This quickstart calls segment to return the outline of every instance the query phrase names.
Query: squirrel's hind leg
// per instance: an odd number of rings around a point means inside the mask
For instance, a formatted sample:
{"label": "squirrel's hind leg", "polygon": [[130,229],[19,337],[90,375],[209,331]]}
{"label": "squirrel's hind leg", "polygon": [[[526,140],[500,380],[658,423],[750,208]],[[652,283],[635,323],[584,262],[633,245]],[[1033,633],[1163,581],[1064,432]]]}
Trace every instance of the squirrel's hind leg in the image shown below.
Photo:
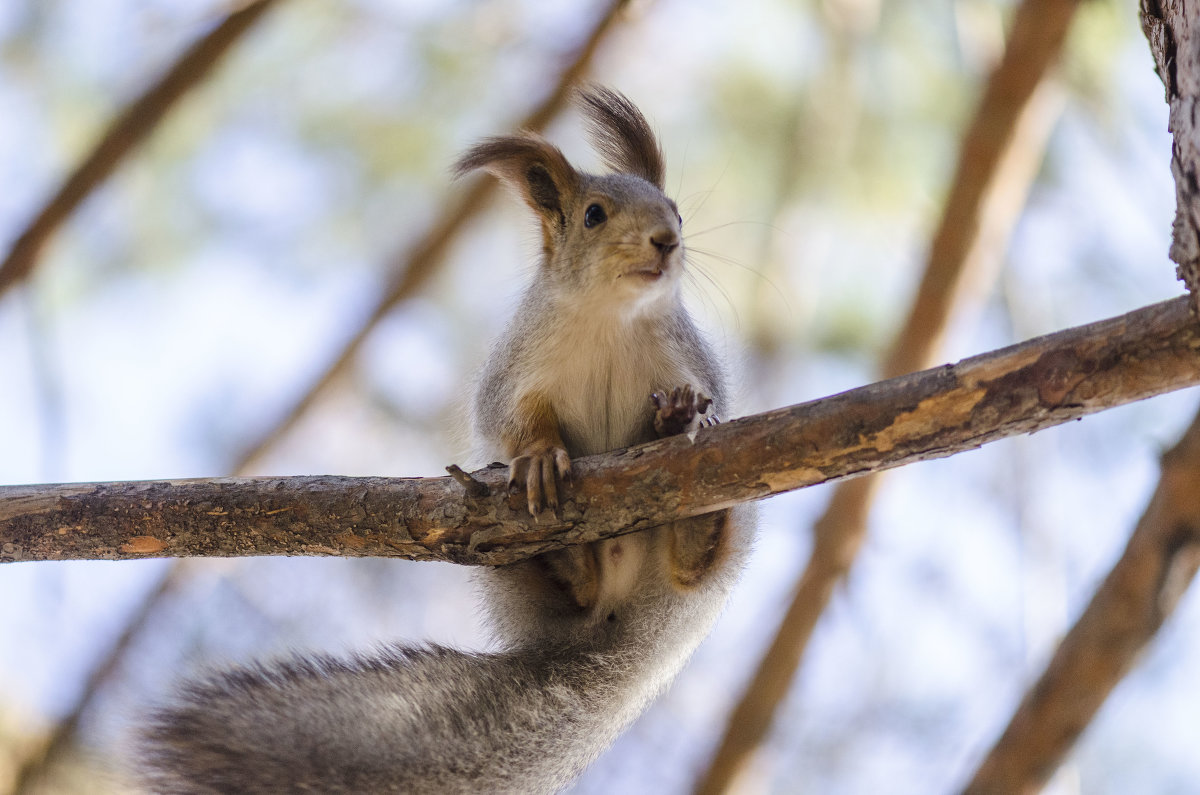
{"label": "squirrel's hind leg", "polygon": [[531,560],[538,568],[549,583],[569,597],[572,603],[582,610],[589,610],[597,603],[600,587],[600,574],[593,543],[571,546],[537,556]]}
{"label": "squirrel's hind leg", "polygon": [[712,513],[677,521],[668,526],[668,560],[672,583],[682,589],[694,588],[702,583],[709,572],[720,565],[729,551],[730,526],[730,511],[723,510]]}

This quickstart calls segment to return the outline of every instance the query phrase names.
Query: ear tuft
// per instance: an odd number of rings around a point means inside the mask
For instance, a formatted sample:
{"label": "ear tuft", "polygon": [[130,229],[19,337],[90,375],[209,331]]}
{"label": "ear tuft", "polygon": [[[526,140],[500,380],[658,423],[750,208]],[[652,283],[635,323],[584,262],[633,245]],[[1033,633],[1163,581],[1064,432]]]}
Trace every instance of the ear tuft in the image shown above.
{"label": "ear tuft", "polygon": [[587,118],[589,135],[595,148],[609,168],[617,172],[636,175],[664,190],[665,166],[661,149],[647,120],[630,100],[618,92],[602,86],[590,86],[577,94],[577,102]]}
{"label": "ear tuft", "polygon": [[523,133],[519,135],[488,138],[467,150],[454,165],[453,170],[457,178],[477,169],[484,169],[509,185],[537,212],[545,219],[552,219],[559,224],[566,223],[563,208],[578,189],[579,177],[560,150],[533,133]]}

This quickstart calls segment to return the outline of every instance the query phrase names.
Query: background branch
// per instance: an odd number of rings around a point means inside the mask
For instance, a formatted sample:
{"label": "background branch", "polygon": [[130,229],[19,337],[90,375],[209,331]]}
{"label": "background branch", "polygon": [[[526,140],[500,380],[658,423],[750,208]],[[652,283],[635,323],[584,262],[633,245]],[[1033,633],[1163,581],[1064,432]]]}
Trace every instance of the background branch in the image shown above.
{"label": "background branch", "polygon": [[[237,455],[230,471],[245,474],[257,464],[262,455],[282,439],[331,383],[344,371],[375,327],[397,304],[418,292],[434,276],[448,249],[466,223],[484,207],[495,190],[495,181],[479,179],[445,205],[423,236],[391,265],[388,271],[396,275],[332,364],[305,388],[300,398],[269,428]],[[189,573],[186,561],[177,559],[130,617],[127,625],[88,678],[76,706],[59,722],[36,754],[23,761],[16,775],[13,792],[27,791],[68,747],[82,716],[111,675],[165,597],[174,592]],[[519,128],[542,130],[565,108],[574,87],[579,83],[609,34],[615,29],[629,0],[614,0],[608,4],[576,50],[567,58],[548,95],[519,122]],[[193,76],[197,83],[205,75],[198,71]],[[231,23],[227,22],[211,35],[216,35]],[[191,56],[191,51],[180,60],[181,64]],[[0,292],[4,281],[0,275]]]}
{"label": "background branch", "polygon": [[748,417],[706,431],[693,442],[682,436],[576,461],[575,482],[564,489],[561,521],[534,522],[523,512],[523,496],[506,494],[504,468],[476,473],[492,493],[469,499],[456,479],[310,477],[0,487],[0,560],[111,559],[174,556],[314,555],[387,556],[481,564],[507,563],[561,546],[637,530],[818,483],[953,454],[1000,438],[1034,431],[1115,406],[1200,383],[1200,331],[1181,298],[937,368],[870,385],[819,400]]}
{"label": "background branch", "polygon": [[[1058,647],[1041,677],[1027,692],[1005,730],[980,765],[964,792],[976,795],[997,792],[1034,793],[1043,788],[1116,685],[1122,680],[1175,607],[1200,564],[1200,413],[1176,446],[1163,456],[1160,481],[1125,550],[1085,610]],[[1194,311],[1200,309],[1200,193],[1196,188],[1200,167],[1200,132],[1194,119],[1198,63],[1179,54],[1193,51],[1197,12],[1180,3],[1141,3],[1142,24],[1166,92],[1175,144],[1171,155],[1177,202],[1171,256],[1178,266],[1178,275],[1188,286]]]}
{"label": "background branch", "polygon": [[1132,669],[1142,651],[1174,609],[1200,565],[1200,433],[1200,415],[1197,416],[1178,444],[1163,456],[1160,481],[1125,550],[1078,621],[1063,640],[1043,674],[1027,692],[1019,708],[964,792],[970,795],[990,793],[1035,793],[1042,789],[1115,686]]}
{"label": "background branch", "polygon": [[185,93],[200,83],[230,49],[276,0],[256,0],[242,5],[180,56],[165,74],[143,94],[116,117],[95,146],[69,176],[16,241],[0,268],[0,294],[29,275],[42,248],[58,228],[96,188],[106,180],[127,155],[151,133],[166,114]]}
{"label": "background branch", "polygon": [[47,772],[72,746],[82,718],[90,709],[105,686],[117,673],[125,654],[157,607],[168,594],[175,592],[184,578],[180,574],[183,568],[177,565],[164,575],[135,609],[124,627],[112,640],[112,644],[107,653],[103,654],[87,676],[75,707],[61,720],[56,723],[45,739],[33,753],[22,760],[14,775],[10,791],[17,794],[37,792]]}
{"label": "background branch", "polygon": [[[263,15],[276,0],[253,0],[239,4],[218,24],[178,56],[168,70],[138,98],[128,105],[117,117],[16,240],[0,267],[0,295],[30,275],[45,244],[74,212],[157,127],[165,116],[187,92],[203,82],[225,55]],[[120,659],[162,596],[176,586],[177,578],[169,571],[133,614],[127,627],[116,637],[111,648],[88,676],[76,706],[56,725],[36,751],[18,763],[11,791],[17,793],[31,791],[58,757],[69,747],[83,714],[93,702],[98,692],[119,666]]]}
{"label": "background branch", "polygon": [[[882,376],[888,379],[935,363],[953,313],[990,286],[1044,155],[1046,143],[1061,104],[1057,88],[1048,78],[1059,57],[1078,4],[1075,0],[1024,0],[1016,10],[1004,55],[987,81],[977,109],[965,133],[939,224],[934,233],[921,281],[905,323],[880,366]],[[880,480],[869,475],[839,484],[813,529],[814,545],[780,627],[731,715],[715,755],[695,790],[701,793],[727,792],[768,732],[776,710],[787,693],[816,624],[830,602],[835,588],[847,575],[866,536],[870,508]]]}

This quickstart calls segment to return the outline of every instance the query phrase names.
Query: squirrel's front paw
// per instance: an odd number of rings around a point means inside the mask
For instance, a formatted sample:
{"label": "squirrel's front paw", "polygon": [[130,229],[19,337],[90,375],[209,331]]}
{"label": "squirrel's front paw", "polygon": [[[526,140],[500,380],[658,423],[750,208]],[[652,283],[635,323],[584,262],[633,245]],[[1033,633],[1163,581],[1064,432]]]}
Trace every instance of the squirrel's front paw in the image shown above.
{"label": "squirrel's front paw", "polygon": [[696,391],[689,385],[674,388],[668,395],[658,391],[651,394],[650,399],[655,408],[654,427],[657,435],[661,438],[686,432],[700,425],[708,426],[719,422],[715,416],[707,418],[701,416],[712,406],[712,399],[702,393]]}
{"label": "squirrel's front paw", "polygon": [[523,487],[526,493],[528,510],[535,518],[544,508],[548,508],[557,515],[559,508],[557,478],[570,479],[570,459],[565,449],[557,446],[537,446],[528,448],[525,452],[511,460],[508,484],[510,493],[516,493]]}

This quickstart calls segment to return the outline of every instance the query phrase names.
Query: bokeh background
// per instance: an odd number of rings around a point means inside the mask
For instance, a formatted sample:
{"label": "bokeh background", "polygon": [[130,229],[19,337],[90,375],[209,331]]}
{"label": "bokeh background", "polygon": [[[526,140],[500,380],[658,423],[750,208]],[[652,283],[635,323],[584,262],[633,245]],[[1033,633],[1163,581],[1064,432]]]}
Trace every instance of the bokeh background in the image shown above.
{"label": "bokeh background", "polygon": [[[28,281],[0,296],[0,483],[152,479],[229,475],[243,451],[283,414],[361,326],[409,248],[465,187],[449,179],[449,164],[474,139],[508,130],[546,95],[607,4],[599,2],[280,1],[50,241]],[[735,365],[740,415],[812,399],[875,380],[876,365],[905,316],[981,84],[1001,53],[1011,3],[995,0],[920,3],[877,0],[656,0],[634,3],[601,44],[587,76],[629,94],[659,130],[691,251],[690,305]],[[935,793],[962,785],[1122,547],[1157,478],[1157,456],[1178,437],[1198,404],[1192,389],[888,475],[873,510],[868,545],[819,626],[789,700],[743,788],[776,793]],[[1093,0],[1080,8],[1055,82],[1060,100],[1044,160],[998,270],[954,316],[942,362],[1180,295],[1167,254],[1174,202],[1166,108],[1133,0]],[[161,595],[81,716],[72,744],[27,792],[128,792],[132,728],[180,677],[206,666],[301,650],[345,651],[401,639],[485,645],[469,571],[449,565],[376,560],[264,559],[189,563]],[[536,233],[521,208],[501,194],[467,223],[429,283],[385,316],[345,373],[247,471],[256,474],[436,475],[463,458],[463,397],[532,271]],[[4,0],[0,9],[0,249],[9,246],[114,115],[230,9],[212,0]],[[725,617],[672,689],[577,784],[575,792],[687,792],[712,753],[729,711],[779,620],[830,489],[820,486],[764,503],[759,548]],[[89,676],[157,588],[168,562],[12,563],[0,568],[0,792],[56,725],[75,711]],[[1200,785],[1200,605],[1192,593],[1104,708],[1049,789],[1056,793],[1196,792]],[[547,132],[580,165],[596,165],[568,111]]]}

